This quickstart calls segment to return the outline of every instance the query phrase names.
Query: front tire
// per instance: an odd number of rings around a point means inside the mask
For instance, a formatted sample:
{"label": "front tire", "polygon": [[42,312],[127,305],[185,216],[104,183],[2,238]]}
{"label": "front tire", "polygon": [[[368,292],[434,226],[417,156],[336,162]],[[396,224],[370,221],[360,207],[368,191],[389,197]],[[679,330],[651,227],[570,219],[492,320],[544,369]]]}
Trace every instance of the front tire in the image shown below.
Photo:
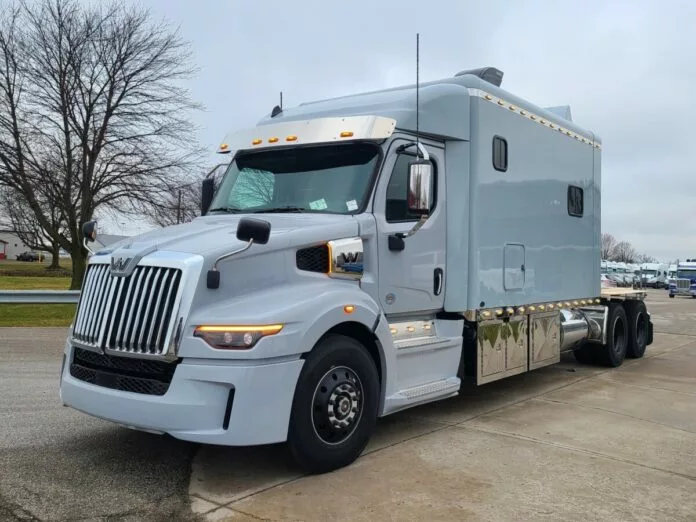
{"label": "front tire", "polygon": [[292,455],[298,464],[310,473],[325,473],[349,465],[358,458],[366,446],[374,430],[378,411],[380,387],[378,371],[372,358],[361,344],[352,338],[341,335],[329,335],[322,339],[308,356],[297,383],[292,409],[288,435],[288,444]]}

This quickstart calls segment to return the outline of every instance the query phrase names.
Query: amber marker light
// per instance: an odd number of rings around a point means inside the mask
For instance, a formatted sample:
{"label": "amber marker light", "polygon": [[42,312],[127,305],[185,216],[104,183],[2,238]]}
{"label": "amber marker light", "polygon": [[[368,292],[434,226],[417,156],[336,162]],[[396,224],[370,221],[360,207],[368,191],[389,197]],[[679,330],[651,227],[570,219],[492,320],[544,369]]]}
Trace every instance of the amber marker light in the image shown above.
{"label": "amber marker light", "polygon": [[287,142],[292,142],[297,141],[297,136],[293,135],[289,135],[291,136],[287,136],[286,139]]}
{"label": "amber marker light", "polygon": [[279,141],[279,138],[277,137],[272,137],[268,139],[269,144],[270,143],[275,143]]}
{"label": "amber marker light", "polygon": [[257,145],[261,144],[263,140],[259,139],[255,139],[252,141],[252,145]]}
{"label": "amber marker light", "polygon": [[344,131],[340,133],[340,137],[343,138],[353,137],[354,133],[351,131]]}
{"label": "amber marker light", "polygon": [[196,327],[194,331],[194,336],[202,339],[212,347],[218,349],[228,349],[232,350],[249,349],[253,347],[261,338],[279,333],[283,329],[283,324],[272,324],[270,325],[250,325],[246,326],[242,325],[204,325]]}
{"label": "amber marker light", "polygon": [[355,310],[355,307],[352,305],[345,305],[344,308],[344,313],[348,314],[352,314]]}

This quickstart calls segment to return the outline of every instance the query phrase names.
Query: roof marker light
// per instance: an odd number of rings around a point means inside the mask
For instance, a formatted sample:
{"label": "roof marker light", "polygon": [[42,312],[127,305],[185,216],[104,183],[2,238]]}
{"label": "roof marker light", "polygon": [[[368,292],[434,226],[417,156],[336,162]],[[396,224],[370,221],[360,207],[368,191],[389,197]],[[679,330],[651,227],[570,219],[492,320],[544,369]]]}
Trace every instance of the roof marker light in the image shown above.
{"label": "roof marker light", "polygon": [[271,137],[273,138],[269,138],[268,141],[270,143],[275,143],[279,141],[279,138],[277,137]]}
{"label": "roof marker light", "polygon": [[258,145],[262,143],[262,140],[260,139],[255,139],[252,141],[252,145]]}
{"label": "roof marker light", "polygon": [[287,142],[293,142],[297,140],[297,136],[293,135],[289,135],[291,136],[287,136],[286,139]]}
{"label": "roof marker light", "polygon": [[340,133],[340,137],[343,138],[351,137],[355,134],[351,131],[344,131]]}

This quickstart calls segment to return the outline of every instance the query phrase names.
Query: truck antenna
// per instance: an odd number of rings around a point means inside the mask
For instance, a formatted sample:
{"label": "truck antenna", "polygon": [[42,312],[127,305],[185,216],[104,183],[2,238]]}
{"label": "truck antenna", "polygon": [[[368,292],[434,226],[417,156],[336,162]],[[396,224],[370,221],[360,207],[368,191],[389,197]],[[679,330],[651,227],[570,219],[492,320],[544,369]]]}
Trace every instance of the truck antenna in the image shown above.
{"label": "truck antenna", "polygon": [[271,118],[273,118],[278,115],[282,113],[283,99],[282,91],[280,91],[280,104],[275,106],[272,111],[271,114]]}
{"label": "truck antenna", "polygon": [[416,35],[416,131],[417,155],[420,148],[419,135],[419,32]]}

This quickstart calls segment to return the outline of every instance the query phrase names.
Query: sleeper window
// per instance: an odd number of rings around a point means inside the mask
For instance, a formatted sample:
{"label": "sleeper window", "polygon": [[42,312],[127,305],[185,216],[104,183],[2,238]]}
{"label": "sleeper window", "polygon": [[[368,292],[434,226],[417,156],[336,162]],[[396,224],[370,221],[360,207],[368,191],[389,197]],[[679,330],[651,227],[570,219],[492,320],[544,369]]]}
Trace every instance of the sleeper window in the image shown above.
{"label": "sleeper window", "polygon": [[[408,189],[408,185],[409,163],[415,160],[415,156],[407,154],[399,154],[393,168],[387,189],[386,209],[385,212],[387,222],[417,221],[421,216],[409,213],[407,201]],[[432,211],[435,205],[436,195],[436,186],[431,187],[433,196],[433,203],[430,210]],[[432,179],[432,183],[435,184],[436,174]],[[433,165],[434,171],[436,170],[435,165]]]}
{"label": "sleeper window", "polygon": [[570,185],[568,188],[568,215],[576,217],[582,217],[584,213],[584,192],[582,188],[577,186]]}

